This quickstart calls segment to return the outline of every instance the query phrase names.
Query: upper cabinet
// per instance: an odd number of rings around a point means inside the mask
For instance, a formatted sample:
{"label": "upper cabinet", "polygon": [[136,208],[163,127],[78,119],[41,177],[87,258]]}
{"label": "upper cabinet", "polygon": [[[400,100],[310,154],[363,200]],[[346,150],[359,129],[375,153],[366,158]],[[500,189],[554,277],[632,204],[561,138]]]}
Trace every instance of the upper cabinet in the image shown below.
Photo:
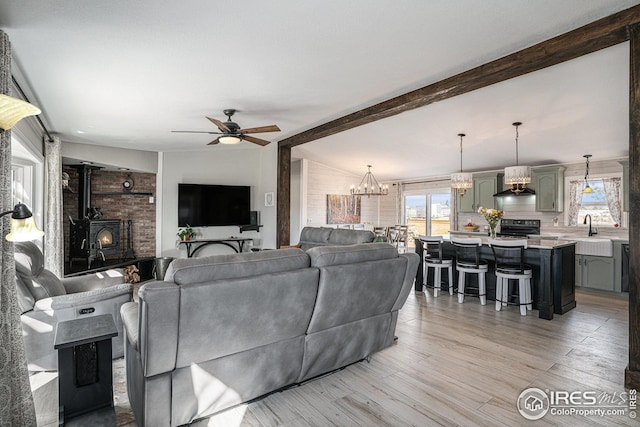
{"label": "upper cabinet", "polygon": [[463,196],[459,195],[457,197],[458,212],[476,212],[481,207],[499,209],[499,201],[492,196],[502,190],[503,182],[503,174],[499,173],[483,173],[473,175],[473,188]]}
{"label": "upper cabinet", "polygon": [[623,160],[619,161],[623,168],[622,185],[623,197],[623,211],[628,212],[629,210],[629,160]]}
{"label": "upper cabinet", "polygon": [[564,203],[564,167],[559,166],[536,169],[534,170],[535,176],[534,180],[536,195],[536,211],[543,212],[562,212]]}

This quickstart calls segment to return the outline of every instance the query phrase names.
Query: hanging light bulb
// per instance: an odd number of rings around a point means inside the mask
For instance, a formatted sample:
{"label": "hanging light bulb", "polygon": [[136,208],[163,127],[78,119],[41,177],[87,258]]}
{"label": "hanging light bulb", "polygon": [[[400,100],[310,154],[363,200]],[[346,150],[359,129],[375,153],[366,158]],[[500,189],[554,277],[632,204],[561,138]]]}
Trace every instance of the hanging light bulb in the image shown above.
{"label": "hanging light bulb", "polygon": [[472,173],[463,173],[462,162],[462,140],[465,135],[464,133],[457,134],[460,138],[460,173],[453,173],[451,176],[451,187],[456,190],[463,197],[467,190],[472,189]]}
{"label": "hanging light bulb", "polygon": [[582,157],[586,158],[586,168],[585,172],[584,183],[583,194],[588,194],[593,192],[593,190],[588,181],[589,173],[589,158],[593,156],[589,154]]}
{"label": "hanging light bulb", "polygon": [[505,173],[504,177],[505,181],[510,187],[511,191],[517,194],[523,192],[526,187],[531,181],[531,171],[529,166],[520,166],[518,163],[518,127],[523,124],[520,122],[514,122],[513,125],[516,129],[516,134],[515,138],[516,146],[516,166],[509,167],[505,168]]}

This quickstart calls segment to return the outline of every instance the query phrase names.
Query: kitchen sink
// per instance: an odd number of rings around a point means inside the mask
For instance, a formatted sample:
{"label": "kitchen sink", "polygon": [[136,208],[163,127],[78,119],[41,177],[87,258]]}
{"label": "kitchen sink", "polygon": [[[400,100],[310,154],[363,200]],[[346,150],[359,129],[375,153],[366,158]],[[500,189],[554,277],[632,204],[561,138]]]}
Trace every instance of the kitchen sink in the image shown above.
{"label": "kitchen sink", "polygon": [[584,255],[605,256],[609,257],[613,256],[613,244],[611,239],[594,237],[578,237],[571,235],[564,235],[563,239],[576,241],[576,255]]}

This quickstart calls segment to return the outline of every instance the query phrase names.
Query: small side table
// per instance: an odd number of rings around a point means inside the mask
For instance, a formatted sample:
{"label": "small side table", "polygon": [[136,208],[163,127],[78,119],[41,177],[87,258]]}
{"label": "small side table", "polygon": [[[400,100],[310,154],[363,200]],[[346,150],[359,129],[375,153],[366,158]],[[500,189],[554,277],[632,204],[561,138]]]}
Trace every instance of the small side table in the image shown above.
{"label": "small side table", "polygon": [[113,407],[112,364],[111,338],[117,336],[118,332],[112,315],[104,314],[61,322],[57,324],[54,347],[58,352],[58,375],[59,389],[60,423],[64,424],[65,420],[71,418],[106,407]]}

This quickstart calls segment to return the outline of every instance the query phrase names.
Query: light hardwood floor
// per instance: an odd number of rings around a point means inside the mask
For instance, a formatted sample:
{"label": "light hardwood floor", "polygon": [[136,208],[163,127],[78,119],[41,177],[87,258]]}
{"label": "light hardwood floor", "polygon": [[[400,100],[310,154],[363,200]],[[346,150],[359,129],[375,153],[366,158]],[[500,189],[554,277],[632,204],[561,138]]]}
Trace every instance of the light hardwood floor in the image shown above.
{"label": "light hardwood floor", "polygon": [[[467,297],[462,305],[446,293],[437,298],[418,292],[412,293],[400,313],[397,329],[398,342],[391,347],[373,355],[370,362],[364,361],[298,387],[272,394],[261,400],[234,408],[195,424],[199,426],[416,426],[443,425],[447,426],[582,425],[638,425],[637,421],[625,416],[596,417],[547,415],[539,421],[527,421],[519,413],[515,404],[519,394],[528,387],[560,391],[592,391],[611,394],[624,392],[624,370],[628,360],[628,300],[626,296],[577,291],[578,308],[551,321],[539,319],[536,311],[523,318],[515,306],[497,313],[492,302],[482,307],[477,298]],[[44,383],[35,393],[40,425],[55,425],[55,377],[39,380]],[[119,426],[134,426],[123,384],[123,360],[114,361],[114,379],[116,383],[116,410]]]}

